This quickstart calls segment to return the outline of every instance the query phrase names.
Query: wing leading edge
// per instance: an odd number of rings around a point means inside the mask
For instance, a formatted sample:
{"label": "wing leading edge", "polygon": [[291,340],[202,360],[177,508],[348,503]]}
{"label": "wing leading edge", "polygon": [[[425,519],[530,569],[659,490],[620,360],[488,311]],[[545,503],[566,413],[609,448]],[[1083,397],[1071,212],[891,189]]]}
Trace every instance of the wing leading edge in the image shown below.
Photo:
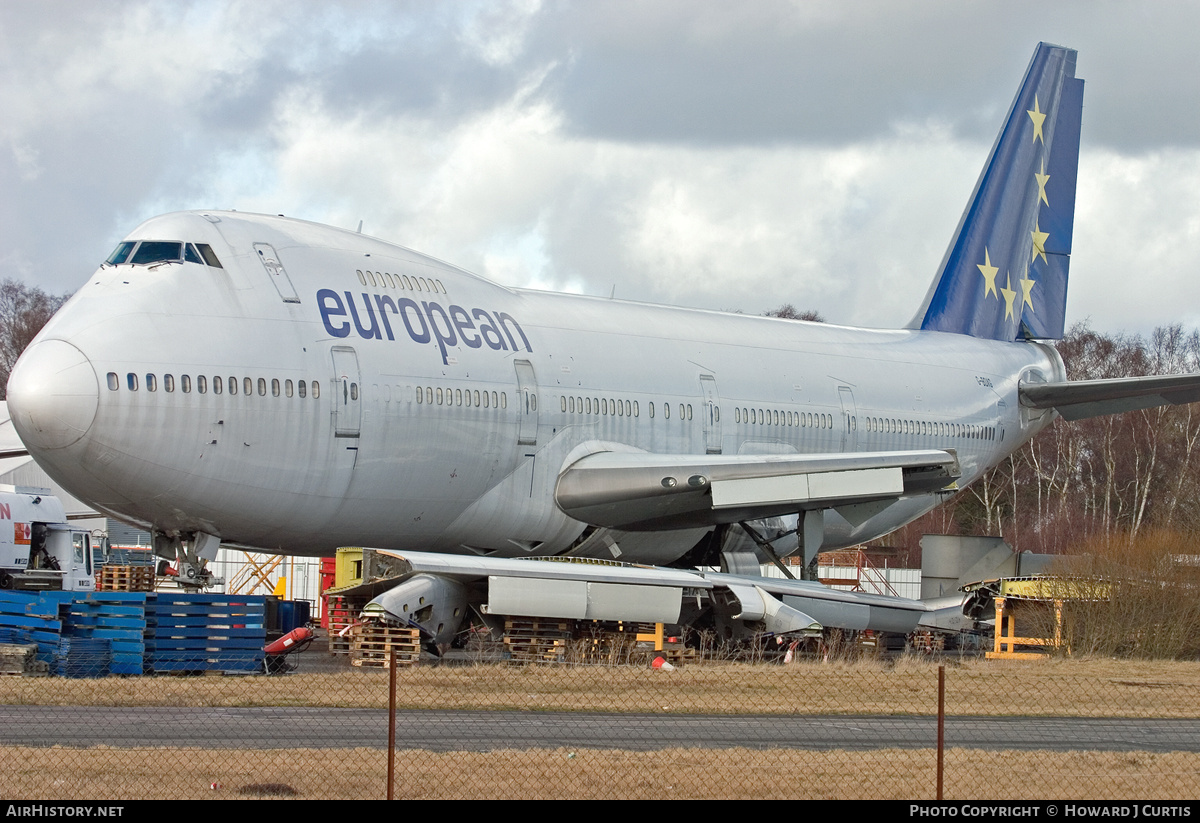
{"label": "wing leading edge", "polygon": [[554,499],[568,516],[594,525],[636,531],[647,531],[718,525],[832,507],[843,509],[946,488],[961,475],[957,457],[952,449],[816,455],[675,455],[605,452],[589,455],[573,463],[560,474]]}
{"label": "wing leading edge", "polygon": [[1167,405],[1185,404],[1200,401],[1200,373],[1182,375],[1137,377],[1050,383],[1022,384],[1020,388],[1020,402],[1027,407],[1037,409],[1053,409],[1063,418],[1070,421]]}

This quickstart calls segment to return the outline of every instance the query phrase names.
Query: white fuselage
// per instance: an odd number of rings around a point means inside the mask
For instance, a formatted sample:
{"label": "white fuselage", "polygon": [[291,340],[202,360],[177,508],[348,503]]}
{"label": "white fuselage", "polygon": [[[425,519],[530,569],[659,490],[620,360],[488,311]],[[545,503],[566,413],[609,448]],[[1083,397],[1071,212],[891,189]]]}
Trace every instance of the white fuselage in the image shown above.
{"label": "white fuselage", "polygon": [[[938,448],[957,450],[964,486],[1026,441],[1051,419],[1019,406],[1018,380],[1063,380],[1061,361],[1051,347],[1030,343],[1003,343],[944,333],[870,330],[504,288],[451,266],[365,236],[281,218],[213,212],[173,214],[146,222],[129,236],[211,245],[222,267],[196,262],[102,266],[45,328],[9,383],[14,422],[38,462],[71,493],[116,516],[166,533],[204,531],[228,542],[296,553],[327,553],[344,544],[431,551],[483,550],[509,555],[562,553],[586,530],[554,504],[555,481],[565,465],[593,451],[637,449],[662,454],[836,453]],[[849,545],[885,534],[934,507],[942,497],[924,495],[902,499],[857,526],[828,517],[826,545]],[[620,535],[626,559],[665,563],[686,551],[700,533]],[[55,370],[72,375],[68,389],[52,385]],[[88,397],[85,360],[94,372],[96,394]]]}

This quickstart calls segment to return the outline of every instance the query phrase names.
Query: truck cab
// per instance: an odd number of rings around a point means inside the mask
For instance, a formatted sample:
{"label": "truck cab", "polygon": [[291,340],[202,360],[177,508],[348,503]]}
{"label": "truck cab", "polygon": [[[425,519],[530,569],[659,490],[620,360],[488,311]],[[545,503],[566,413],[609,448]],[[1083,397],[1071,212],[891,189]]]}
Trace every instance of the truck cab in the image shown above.
{"label": "truck cab", "polygon": [[0,484],[0,589],[90,591],[95,589],[93,562],[93,539],[89,531],[74,528],[68,523],[61,502],[47,489]]}

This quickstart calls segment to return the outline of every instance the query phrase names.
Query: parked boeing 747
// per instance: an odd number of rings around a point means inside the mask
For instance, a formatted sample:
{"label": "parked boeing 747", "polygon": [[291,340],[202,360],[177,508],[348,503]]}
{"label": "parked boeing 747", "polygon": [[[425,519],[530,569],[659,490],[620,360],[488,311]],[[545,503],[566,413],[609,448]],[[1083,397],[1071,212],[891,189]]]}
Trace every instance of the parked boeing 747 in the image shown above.
{"label": "parked boeing 747", "polygon": [[[1083,90],[1073,50],[1042,44],[1036,52],[930,289],[909,327],[889,332],[507,288],[425,255],[356,233],[281,217],[214,211],[176,213],[148,220],[130,233],[37,337],[13,370],[7,391],[13,422],[31,454],[63,488],[112,516],[153,530],[156,548],[195,565],[220,543],[275,552],[325,555],[345,545],[377,546],[395,555],[394,578],[408,586],[376,609],[404,621],[413,591],[444,610],[417,620],[433,639],[445,640],[468,607],[502,613],[661,619],[678,613],[683,594],[730,603],[730,617],[785,630],[824,621],[901,628],[915,624],[921,604],[831,593],[835,611],[797,599],[806,584],[646,566],[748,568],[746,558],[854,545],[886,534],[932,509],[1010,454],[1051,422],[1200,399],[1200,375],[1069,383],[1053,341],[1062,338],[1072,236]],[[756,522],[784,516],[798,525],[790,547],[768,542]],[[619,564],[528,563],[531,557],[601,559]]]}

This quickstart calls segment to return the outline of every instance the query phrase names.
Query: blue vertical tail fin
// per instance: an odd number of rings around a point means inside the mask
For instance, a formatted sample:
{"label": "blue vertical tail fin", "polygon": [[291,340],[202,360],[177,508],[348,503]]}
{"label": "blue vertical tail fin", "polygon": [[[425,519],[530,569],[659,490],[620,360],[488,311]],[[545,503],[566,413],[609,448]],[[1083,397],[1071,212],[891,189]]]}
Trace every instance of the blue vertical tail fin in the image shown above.
{"label": "blue vertical tail fin", "polygon": [[1060,339],[1063,335],[1068,274],[1072,237],[1084,81],[1075,78],[1076,51],[1043,43],[1039,45],[925,301],[910,327],[956,333],[997,340]]}

